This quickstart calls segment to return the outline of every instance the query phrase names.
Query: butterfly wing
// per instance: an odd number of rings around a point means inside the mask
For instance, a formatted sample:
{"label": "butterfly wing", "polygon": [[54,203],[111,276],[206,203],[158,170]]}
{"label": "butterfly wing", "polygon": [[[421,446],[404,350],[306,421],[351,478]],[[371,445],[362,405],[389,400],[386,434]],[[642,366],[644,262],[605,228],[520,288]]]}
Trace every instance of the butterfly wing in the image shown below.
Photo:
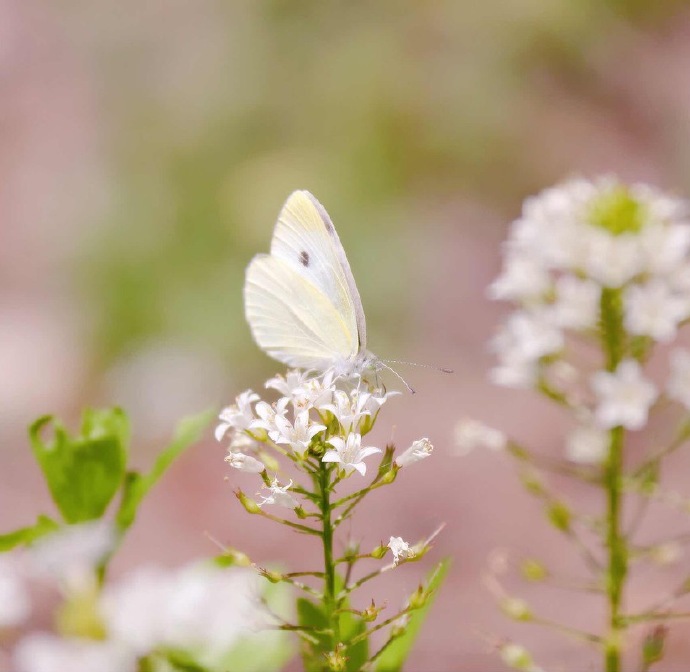
{"label": "butterfly wing", "polygon": [[366,350],[366,324],[360,296],[344,250],[334,226],[326,210],[310,192],[302,190],[293,192],[288,198],[279,215],[271,245],[271,256],[283,260],[309,283],[327,297],[350,333],[355,334],[359,351]]}
{"label": "butterfly wing", "polygon": [[246,316],[256,343],[272,357],[292,367],[325,370],[335,362],[354,357],[358,351],[357,332],[327,294],[285,260],[272,254],[268,255],[257,255],[248,266],[244,292]]}

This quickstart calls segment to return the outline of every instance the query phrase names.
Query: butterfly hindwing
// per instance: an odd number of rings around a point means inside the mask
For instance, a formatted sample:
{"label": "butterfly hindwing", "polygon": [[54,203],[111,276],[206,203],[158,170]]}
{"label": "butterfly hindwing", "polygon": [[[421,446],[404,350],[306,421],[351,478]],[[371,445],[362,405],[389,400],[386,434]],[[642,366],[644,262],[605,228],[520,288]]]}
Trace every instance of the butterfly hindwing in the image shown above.
{"label": "butterfly hindwing", "polygon": [[279,215],[271,245],[271,256],[283,260],[308,282],[326,296],[345,324],[348,331],[354,333],[360,350],[366,349],[366,327],[361,300],[345,253],[336,231],[326,211],[316,198],[307,191],[294,191],[287,200]]}
{"label": "butterfly hindwing", "polygon": [[300,368],[324,370],[334,362],[354,357],[358,353],[357,329],[346,320],[329,295],[286,261],[272,253],[271,255],[257,255],[247,268],[245,287],[245,304],[246,316],[256,342],[271,356],[287,365]]}

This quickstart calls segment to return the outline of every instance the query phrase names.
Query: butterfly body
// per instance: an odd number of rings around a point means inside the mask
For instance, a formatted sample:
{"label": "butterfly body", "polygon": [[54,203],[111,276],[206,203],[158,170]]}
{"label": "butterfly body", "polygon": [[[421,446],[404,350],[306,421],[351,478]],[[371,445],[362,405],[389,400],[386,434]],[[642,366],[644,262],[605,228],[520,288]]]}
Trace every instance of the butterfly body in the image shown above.
{"label": "butterfly body", "polygon": [[366,325],[361,300],[345,253],[336,231],[326,211],[316,198],[307,191],[296,191],[291,194],[280,212],[271,243],[270,254],[256,255],[247,268],[244,293],[246,317],[255,341],[270,356],[291,367],[321,371],[332,370],[339,374],[350,374],[379,369],[379,360],[366,349]]}

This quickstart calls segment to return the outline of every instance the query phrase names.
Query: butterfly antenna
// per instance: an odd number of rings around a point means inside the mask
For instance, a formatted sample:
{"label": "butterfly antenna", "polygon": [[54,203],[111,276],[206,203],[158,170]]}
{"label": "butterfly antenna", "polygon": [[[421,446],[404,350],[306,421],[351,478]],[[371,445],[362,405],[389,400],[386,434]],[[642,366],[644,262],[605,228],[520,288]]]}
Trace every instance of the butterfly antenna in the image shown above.
{"label": "butterfly antenna", "polygon": [[389,363],[406,365],[433,369],[447,374],[451,374],[454,373],[454,370],[447,368],[442,367],[438,367],[434,365],[424,364],[406,361],[396,360],[384,360]]}
{"label": "butterfly antenna", "polygon": [[387,363],[383,361],[380,361],[381,366],[393,373],[405,386],[410,393],[415,394],[415,391],[400,374],[391,367],[387,365]]}

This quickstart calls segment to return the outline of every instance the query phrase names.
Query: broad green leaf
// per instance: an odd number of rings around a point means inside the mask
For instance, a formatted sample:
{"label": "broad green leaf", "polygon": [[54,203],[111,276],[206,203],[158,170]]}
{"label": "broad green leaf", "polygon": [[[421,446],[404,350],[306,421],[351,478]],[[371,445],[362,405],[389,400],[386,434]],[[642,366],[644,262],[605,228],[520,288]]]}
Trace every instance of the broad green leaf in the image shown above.
{"label": "broad green leaf", "polygon": [[0,552],[6,552],[17,546],[30,544],[39,538],[58,529],[59,527],[58,523],[47,517],[41,515],[33,526],[28,526],[0,536]]}
{"label": "broad green leaf", "polygon": [[134,472],[128,472],[125,478],[120,505],[116,518],[119,528],[124,531],[134,522],[138,508],[146,495],[176,459],[188,448],[197,442],[215,414],[215,410],[210,410],[184,419],[178,424],[172,442],[159,454],[150,472],[144,475]]}
{"label": "broad green leaf", "polygon": [[446,558],[430,573],[427,579],[427,588],[433,592],[423,607],[412,612],[405,633],[391,643],[377,659],[375,668],[376,672],[400,672],[410,652],[420,629],[429,612],[439,588],[444,580],[450,565],[450,559]]}
{"label": "broad green leaf", "polygon": [[[113,497],[120,487],[125,471],[129,433],[129,424],[126,414],[121,409],[89,410],[84,412],[80,434],[71,438],[62,424],[50,415],[40,418],[28,429],[34,454],[45,476],[50,493],[65,521],[69,523],[77,523],[96,519],[102,516]],[[44,441],[42,434],[52,430],[52,438]]]}

